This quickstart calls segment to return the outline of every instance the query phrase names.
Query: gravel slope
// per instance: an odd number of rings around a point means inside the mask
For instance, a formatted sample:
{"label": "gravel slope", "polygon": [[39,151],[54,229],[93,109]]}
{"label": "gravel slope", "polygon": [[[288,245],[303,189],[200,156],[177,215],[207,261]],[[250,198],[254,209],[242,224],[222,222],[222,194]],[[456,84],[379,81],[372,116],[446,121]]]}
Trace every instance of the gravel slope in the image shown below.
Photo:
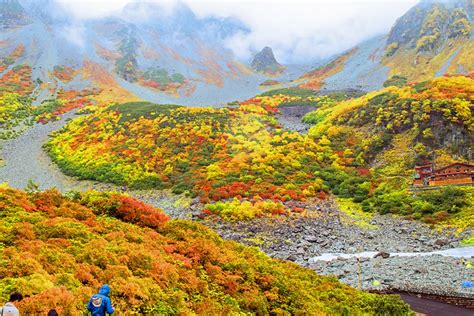
{"label": "gravel slope", "polygon": [[70,112],[62,116],[61,120],[46,124],[37,124],[18,137],[3,143],[1,154],[5,164],[0,170],[0,182],[8,182],[11,187],[20,188],[24,188],[30,179],[39,184],[42,189],[55,187],[63,191],[67,188],[73,188],[74,185],[69,184],[68,177],[65,177],[51,162],[49,158],[42,150],[42,144],[46,141],[49,134],[65,125],[69,119],[74,118],[75,112]]}

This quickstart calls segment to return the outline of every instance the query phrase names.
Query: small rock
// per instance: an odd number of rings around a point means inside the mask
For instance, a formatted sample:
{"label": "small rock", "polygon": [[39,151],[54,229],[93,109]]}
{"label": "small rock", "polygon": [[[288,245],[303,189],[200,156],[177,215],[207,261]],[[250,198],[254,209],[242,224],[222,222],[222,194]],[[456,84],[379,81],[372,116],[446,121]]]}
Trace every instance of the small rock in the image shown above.
{"label": "small rock", "polygon": [[193,206],[197,204],[199,204],[200,200],[200,199],[199,197],[195,197],[197,198],[193,198],[190,202],[190,205]]}
{"label": "small rock", "polygon": [[374,258],[381,257],[384,259],[386,259],[390,257],[390,253],[384,252],[381,252],[377,253],[374,257]]}
{"label": "small rock", "polygon": [[206,213],[199,211],[197,212],[193,212],[191,215],[191,216],[193,220],[202,219],[206,217],[207,215]]}
{"label": "small rock", "polygon": [[437,239],[434,244],[440,246],[444,246],[448,244],[450,242],[446,239],[448,238],[439,238],[441,239]]}
{"label": "small rock", "polygon": [[416,273],[423,273],[423,274],[428,272],[429,271],[425,268],[423,267],[419,267],[414,270]]}
{"label": "small rock", "polygon": [[342,277],[346,274],[345,271],[341,270],[337,270],[334,274],[337,278],[341,278]]}
{"label": "small rock", "polygon": [[318,241],[318,238],[316,236],[312,235],[309,235],[305,237],[305,240],[309,242],[313,243]]}
{"label": "small rock", "polygon": [[296,261],[297,259],[295,255],[289,255],[287,258],[287,260],[292,261]]}
{"label": "small rock", "polygon": [[303,255],[305,253],[305,249],[301,248],[299,248],[296,250],[296,254],[299,255]]}
{"label": "small rock", "polygon": [[428,241],[429,239],[428,238],[424,236],[420,236],[418,239],[419,241],[424,242]]}
{"label": "small rock", "polygon": [[330,242],[327,240],[323,241],[320,245],[322,247],[326,247],[330,245]]}

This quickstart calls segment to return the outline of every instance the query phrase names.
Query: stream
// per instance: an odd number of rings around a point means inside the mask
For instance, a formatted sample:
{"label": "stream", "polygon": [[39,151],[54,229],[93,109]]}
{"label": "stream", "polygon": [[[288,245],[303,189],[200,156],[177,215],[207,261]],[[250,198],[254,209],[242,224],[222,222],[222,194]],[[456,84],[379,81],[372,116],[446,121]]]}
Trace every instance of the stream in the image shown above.
{"label": "stream", "polygon": [[[400,252],[390,253],[390,257],[411,257],[426,256],[439,255],[447,257],[460,258],[465,258],[467,259],[474,258],[474,245],[469,247],[463,247],[441,250],[434,251],[428,252]],[[314,257],[308,260],[311,264],[317,261],[331,261],[340,258],[348,259],[353,258],[373,258],[380,252],[372,251],[365,251],[367,252],[353,253],[355,254],[333,253],[323,253],[322,255]]]}

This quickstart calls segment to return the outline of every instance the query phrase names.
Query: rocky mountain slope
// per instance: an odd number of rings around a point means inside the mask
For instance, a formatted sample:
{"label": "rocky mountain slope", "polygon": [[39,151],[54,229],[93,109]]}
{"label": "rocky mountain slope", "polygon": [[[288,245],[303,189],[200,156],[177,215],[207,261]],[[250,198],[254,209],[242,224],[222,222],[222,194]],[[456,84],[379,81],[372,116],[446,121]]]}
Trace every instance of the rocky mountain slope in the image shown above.
{"label": "rocky mountain slope", "polygon": [[254,71],[263,73],[275,76],[281,73],[285,69],[282,65],[278,63],[274,56],[273,52],[271,48],[267,46],[263,48],[260,52],[255,55],[251,63],[251,66]]}
{"label": "rocky mountain slope", "polygon": [[473,56],[474,52],[473,28],[474,8],[471,1],[463,0],[450,1],[430,0],[423,0],[396,21],[388,35],[375,37],[332,59],[327,63],[322,65],[302,76],[300,86],[317,89],[335,89],[358,88],[368,91],[381,88],[386,80],[394,76],[400,76],[409,82],[418,82],[431,79],[446,74],[468,74],[474,70]]}
{"label": "rocky mountain slope", "polygon": [[[473,152],[472,123],[473,78],[464,76],[440,77],[428,83],[398,87],[392,86],[352,99],[351,94],[337,93],[327,96],[316,96],[312,90],[282,89],[272,95],[268,93],[218,110],[143,103],[127,103],[95,110],[93,114],[74,120],[57,132],[45,147],[52,158],[65,173],[85,179],[107,182],[143,189],[166,188],[198,198],[204,213],[218,215],[231,220],[251,219],[267,214],[303,213],[313,198],[325,198],[329,192],[361,204],[365,210],[406,215],[433,223],[468,216],[466,223],[473,223],[470,214],[472,190],[443,190],[413,197],[408,190],[415,164],[435,162],[438,166],[460,160],[471,161]],[[285,108],[304,109],[314,110],[304,116],[304,122],[314,125],[306,135],[283,129],[277,120],[277,114],[291,113]]]}
{"label": "rocky mountain slope", "polygon": [[247,99],[265,89],[277,86],[299,86],[312,89],[336,89],[355,88],[368,91],[381,88],[386,80],[399,75],[408,82],[428,80],[443,74],[470,73],[473,68],[472,55],[473,49],[472,30],[473,8],[469,1],[423,1],[411,9],[394,24],[389,34],[368,40],[316,67],[309,71],[307,66],[283,66],[276,61],[270,47],[264,47],[251,62],[238,60],[225,45],[225,39],[235,34],[248,32],[247,27],[235,18],[199,18],[181,2],[170,15],[155,4],[144,2],[130,3],[116,16],[73,23],[53,0],[28,1],[16,0],[1,0],[2,29],[0,33],[0,57],[7,58],[19,49],[24,52],[15,60],[7,59],[0,75],[4,76],[9,70],[22,65],[31,67],[30,79],[37,103],[57,95],[61,90],[99,89],[100,100],[111,101],[111,95],[124,101],[143,99],[160,103],[178,103],[186,105],[207,104],[218,104],[237,99]]}
{"label": "rocky mountain slope", "polygon": [[19,64],[32,67],[31,79],[34,84],[38,102],[56,96],[61,89],[76,90],[100,88],[103,96],[113,95],[123,100],[144,99],[152,101],[188,104],[214,104],[252,96],[259,92],[258,85],[267,78],[265,72],[255,73],[251,68],[235,58],[230,50],[225,47],[224,39],[238,32],[248,32],[247,28],[238,20],[231,18],[199,18],[184,4],[178,4],[171,14],[163,12],[161,7],[150,2],[138,2],[129,4],[117,16],[73,22],[56,2],[49,0],[33,1],[1,0],[0,56],[7,56],[20,47],[25,51],[20,58],[7,66],[6,72]]}

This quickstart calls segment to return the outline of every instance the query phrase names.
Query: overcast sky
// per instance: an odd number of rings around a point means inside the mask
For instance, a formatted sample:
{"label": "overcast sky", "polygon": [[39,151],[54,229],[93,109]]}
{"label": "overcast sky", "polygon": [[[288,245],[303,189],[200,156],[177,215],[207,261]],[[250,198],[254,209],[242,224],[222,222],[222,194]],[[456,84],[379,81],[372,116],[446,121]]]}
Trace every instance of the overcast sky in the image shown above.
{"label": "overcast sky", "polygon": [[[416,4],[419,0],[362,0],[358,1],[342,0],[225,0],[213,1],[191,0],[183,0],[193,11],[199,17],[211,16],[222,17],[234,16],[243,22],[252,31],[248,34],[239,34],[227,40],[226,44],[239,58],[248,59],[255,51],[259,50],[264,46],[271,46],[278,60],[284,63],[300,63],[306,61],[329,56],[346,50],[375,35],[387,33],[397,18],[404,14],[409,8]],[[78,21],[118,14],[125,5],[135,0],[55,0]],[[167,1],[150,0],[146,2],[156,2],[163,6],[167,11],[171,12],[176,2],[172,0]]]}

